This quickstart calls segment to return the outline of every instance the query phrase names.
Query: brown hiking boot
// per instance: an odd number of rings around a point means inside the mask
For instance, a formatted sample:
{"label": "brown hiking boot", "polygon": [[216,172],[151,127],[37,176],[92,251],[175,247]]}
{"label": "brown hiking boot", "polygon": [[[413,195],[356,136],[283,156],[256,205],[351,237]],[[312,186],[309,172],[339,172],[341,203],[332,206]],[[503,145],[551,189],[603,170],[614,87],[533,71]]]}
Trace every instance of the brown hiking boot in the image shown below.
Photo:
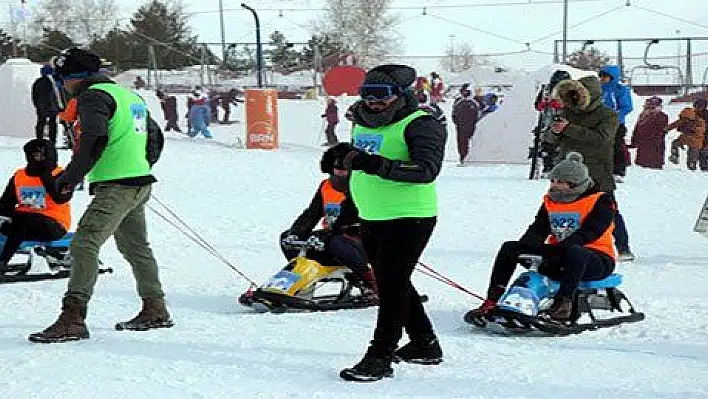
{"label": "brown hiking boot", "polygon": [[40,343],[55,343],[85,339],[89,339],[89,332],[84,321],[86,316],[87,308],[87,303],[79,299],[72,297],[64,297],[62,303],[62,311],[55,323],[50,326],[41,332],[31,334],[28,338],[30,341]]}
{"label": "brown hiking boot", "polygon": [[174,325],[166,308],[164,298],[142,298],[143,306],[140,312],[132,319],[126,322],[121,322],[116,324],[115,328],[120,331],[121,330],[144,331],[157,328],[168,328]]}
{"label": "brown hiking boot", "polygon": [[562,321],[566,321],[570,319],[572,314],[573,306],[573,302],[572,298],[564,297],[555,297],[553,303],[550,308],[546,313],[547,317],[548,317],[554,320]]}

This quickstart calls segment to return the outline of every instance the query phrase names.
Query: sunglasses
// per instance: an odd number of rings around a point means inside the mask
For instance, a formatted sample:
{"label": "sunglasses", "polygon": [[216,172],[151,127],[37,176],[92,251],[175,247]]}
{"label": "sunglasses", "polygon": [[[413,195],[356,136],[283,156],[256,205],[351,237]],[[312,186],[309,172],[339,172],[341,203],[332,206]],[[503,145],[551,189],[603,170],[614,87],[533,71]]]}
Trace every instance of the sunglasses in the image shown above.
{"label": "sunglasses", "polygon": [[385,84],[362,84],[359,89],[359,94],[362,99],[366,101],[385,101],[391,99],[393,96],[401,94],[402,90],[400,86],[391,85]]}

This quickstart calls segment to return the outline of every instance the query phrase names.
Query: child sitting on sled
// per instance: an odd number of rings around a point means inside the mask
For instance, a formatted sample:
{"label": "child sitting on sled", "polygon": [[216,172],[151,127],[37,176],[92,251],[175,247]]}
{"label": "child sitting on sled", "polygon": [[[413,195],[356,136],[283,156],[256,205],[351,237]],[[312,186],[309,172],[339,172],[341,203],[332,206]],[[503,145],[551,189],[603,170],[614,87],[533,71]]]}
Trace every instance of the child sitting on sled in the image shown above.
{"label": "child sitting on sled", "polygon": [[[288,245],[296,241],[305,240],[312,235],[319,237],[324,243],[324,251],[309,251],[307,256],[325,265],[345,265],[354,273],[358,283],[362,284],[362,291],[365,296],[373,297],[377,296],[377,290],[373,273],[368,266],[365,252],[361,242],[358,212],[349,194],[349,171],[336,164],[334,152],[330,149],[324,153],[320,165],[322,171],[330,176],[321,182],[310,204],[295,221],[290,228],[281,234],[281,248],[288,261],[298,255],[298,249],[293,249]],[[320,220],[324,229],[313,231]]]}
{"label": "child sitting on sled", "polygon": [[16,171],[9,181],[0,199],[0,214],[4,222],[0,224],[0,232],[7,238],[0,254],[0,274],[4,274],[9,262],[23,241],[31,240],[36,241],[49,241],[58,240],[66,234],[71,225],[70,194],[62,194],[57,190],[56,177],[63,169],[57,165],[57,151],[52,142],[44,139],[33,139],[24,145],[23,149],[27,160],[27,166]]}
{"label": "child sitting on sled", "polygon": [[557,321],[565,321],[571,318],[574,295],[581,281],[600,280],[609,276],[615,268],[615,255],[612,233],[614,226],[614,202],[609,194],[592,190],[593,183],[579,153],[571,152],[566,158],[555,166],[550,173],[550,188],[543,198],[543,202],[533,222],[518,241],[508,241],[503,244],[495,260],[486,299],[481,307],[471,311],[472,315],[480,318],[495,309],[499,300],[503,295],[512,276],[521,254],[542,255],[545,261],[539,269],[539,273],[559,282],[560,287],[550,308],[544,316]]}

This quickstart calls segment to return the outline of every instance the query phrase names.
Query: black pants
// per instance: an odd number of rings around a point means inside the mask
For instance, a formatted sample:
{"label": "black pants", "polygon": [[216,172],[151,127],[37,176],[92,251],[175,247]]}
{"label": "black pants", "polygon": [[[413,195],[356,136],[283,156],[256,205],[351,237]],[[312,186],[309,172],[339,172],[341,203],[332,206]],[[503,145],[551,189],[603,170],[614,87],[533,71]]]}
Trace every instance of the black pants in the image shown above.
{"label": "black pants", "polygon": [[423,340],[434,335],[432,324],[426,314],[419,295],[411,282],[411,276],[422,252],[426,246],[436,223],[436,217],[429,218],[408,218],[383,221],[367,221],[363,224],[364,234],[364,247],[374,270],[379,292],[379,306],[375,331],[370,350],[381,356],[389,356],[397,346],[404,329],[411,340]]}
{"label": "black pants", "polygon": [[23,241],[31,240],[36,241],[51,241],[61,239],[67,232],[63,226],[53,219],[42,215],[24,212],[15,212],[11,217],[13,221],[2,224],[0,231],[6,238],[6,242],[0,253],[0,263],[4,263],[9,262]]}
{"label": "black pants", "polygon": [[614,213],[615,219],[615,228],[613,232],[613,236],[615,240],[615,246],[619,252],[626,252],[630,251],[630,248],[628,232],[624,219],[622,215],[619,211],[619,207],[613,193],[612,197],[615,202],[615,209]]}
{"label": "black pants", "polygon": [[545,244],[535,245],[530,245],[515,241],[508,241],[503,244],[496,257],[491,276],[488,293],[488,297],[497,300],[500,295],[501,289],[507,287],[518,263],[519,254],[543,255],[545,262],[538,272],[560,283],[560,287],[557,295],[564,297],[572,297],[581,281],[600,280],[610,275],[614,269],[615,263],[613,259],[605,254],[577,245],[566,247]]}
{"label": "black pants", "polygon": [[327,142],[329,145],[333,145],[338,143],[338,139],[335,132],[336,124],[334,124],[328,123],[326,127],[325,132]]}
{"label": "black pants", "polygon": [[167,132],[168,132],[173,129],[177,132],[181,132],[181,130],[177,122],[177,118],[175,117],[176,118],[171,118],[167,119],[165,130]]}
{"label": "black pants", "polygon": [[57,127],[57,114],[55,113],[44,114],[38,113],[37,116],[37,121],[35,129],[36,138],[40,139],[44,138],[44,134],[45,126],[49,125],[48,126],[48,138],[52,143],[56,145]]}
{"label": "black pants", "polygon": [[625,142],[625,138],[627,130],[624,124],[620,124],[616,132],[615,138],[614,149],[614,153],[613,160],[614,158],[613,173],[614,175],[625,176],[626,172],[627,164],[625,154],[626,145]]}
{"label": "black pants", "polygon": [[554,165],[554,161],[558,154],[556,145],[546,142],[542,142],[540,145],[540,149],[542,160],[542,173],[549,173],[553,169]]}
{"label": "black pants", "polygon": [[[317,251],[309,250],[306,255],[310,259],[314,260],[324,265],[345,265],[361,279],[368,273],[369,269],[365,252],[362,243],[358,240],[343,234],[336,234],[322,237],[325,244],[325,251]],[[287,230],[280,235],[281,245],[281,249],[285,257],[289,260],[297,256],[299,251],[295,249],[286,248],[281,241],[290,233]]]}

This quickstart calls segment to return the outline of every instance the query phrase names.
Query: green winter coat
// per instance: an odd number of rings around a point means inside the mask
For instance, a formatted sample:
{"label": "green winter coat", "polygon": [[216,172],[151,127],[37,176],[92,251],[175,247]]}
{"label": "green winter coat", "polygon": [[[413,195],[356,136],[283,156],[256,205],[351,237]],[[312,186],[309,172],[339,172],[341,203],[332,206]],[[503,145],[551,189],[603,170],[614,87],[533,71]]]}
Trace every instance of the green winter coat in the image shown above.
{"label": "green winter coat", "polygon": [[613,150],[615,135],[619,125],[617,117],[613,110],[603,105],[601,84],[596,77],[588,76],[577,80],[567,80],[559,83],[556,89],[557,94],[564,106],[561,116],[570,122],[564,131],[559,136],[549,131],[546,136],[558,145],[560,150],[560,159],[564,159],[568,152],[575,151],[582,154],[590,175],[594,181],[596,190],[612,193],[616,188],[613,176]]}

